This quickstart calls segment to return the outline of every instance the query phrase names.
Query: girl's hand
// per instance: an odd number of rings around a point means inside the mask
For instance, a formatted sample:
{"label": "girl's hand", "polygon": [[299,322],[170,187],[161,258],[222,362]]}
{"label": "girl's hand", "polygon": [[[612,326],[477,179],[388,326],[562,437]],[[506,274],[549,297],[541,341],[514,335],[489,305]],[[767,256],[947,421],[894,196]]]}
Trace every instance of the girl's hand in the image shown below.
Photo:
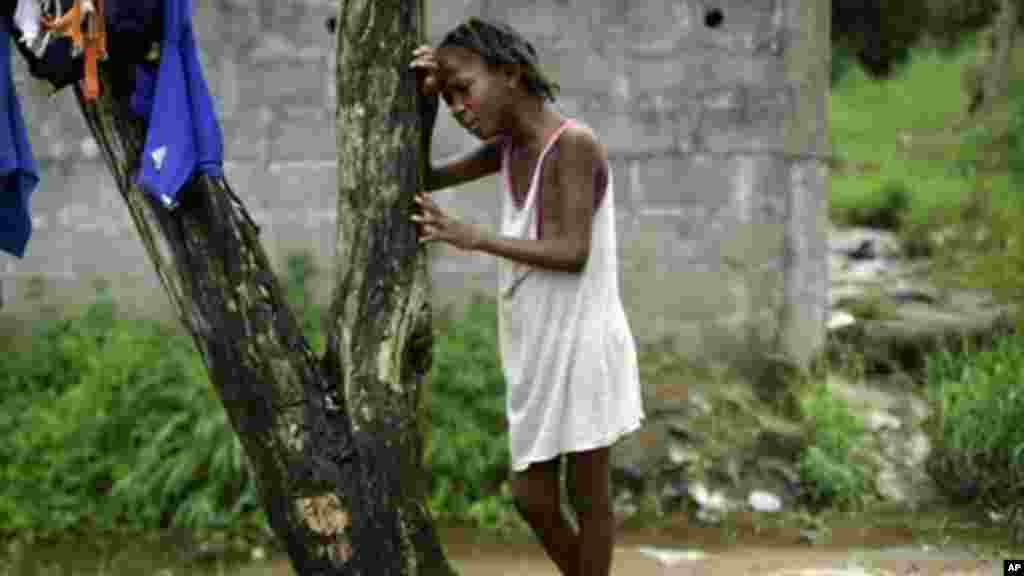
{"label": "girl's hand", "polygon": [[414,58],[409,67],[417,71],[418,81],[418,90],[421,96],[429,98],[437,96],[440,89],[440,69],[436,58],[434,49],[428,45],[422,45],[415,49],[413,53]]}
{"label": "girl's hand", "polygon": [[417,195],[415,200],[423,212],[410,218],[421,225],[421,234],[420,243],[436,241],[444,241],[462,250],[469,251],[477,250],[481,244],[483,235],[479,228],[453,219],[444,214],[428,195],[422,193]]}

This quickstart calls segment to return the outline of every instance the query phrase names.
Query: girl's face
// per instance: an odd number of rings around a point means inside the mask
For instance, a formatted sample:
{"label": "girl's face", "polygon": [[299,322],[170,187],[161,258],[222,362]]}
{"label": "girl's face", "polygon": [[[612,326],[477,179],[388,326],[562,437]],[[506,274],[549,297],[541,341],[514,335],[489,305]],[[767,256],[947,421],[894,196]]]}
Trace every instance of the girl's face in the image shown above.
{"label": "girl's face", "polygon": [[514,78],[504,71],[488,67],[482,58],[476,53],[461,47],[446,46],[438,49],[436,55],[442,74],[442,95],[447,105],[458,123],[481,140],[487,140],[503,131],[503,120],[510,101],[510,89],[514,84]]}

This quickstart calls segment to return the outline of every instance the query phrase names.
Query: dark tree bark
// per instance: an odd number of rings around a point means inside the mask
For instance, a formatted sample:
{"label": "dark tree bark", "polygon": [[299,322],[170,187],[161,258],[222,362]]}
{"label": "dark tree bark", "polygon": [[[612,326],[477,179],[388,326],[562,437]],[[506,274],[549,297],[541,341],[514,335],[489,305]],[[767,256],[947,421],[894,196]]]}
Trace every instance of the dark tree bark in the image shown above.
{"label": "dark tree bark", "polygon": [[1016,32],[1021,14],[1021,0],[1002,0],[999,14],[994,24],[993,36],[994,44],[991,49],[990,58],[985,70],[984,91],[984,96],[986,103],[991,104],[1005,98],[1008,94],[1013,49]]}
{"label": "dark tree bark", "polygon": [[431,361],[431,338],[425,253],[418,248],[416,231],[408,217],[420,182],[414,78],[407,68],[412,50],[422,38],[422,0],[339,0],[338,59],[339,234],[334,264],[337,276],[328,321],[328,348],[321,359],[307,345],[261,244],[258,230],[225,179],[200,176],[186,186],[179,209],[168,213],[135,185],[132,176],[144,143],[145,129],[111,93],[109,70],[101,68],[102,96],[95,102],[79,101],[85,118],[103,153],[156,271],[183,325],[190,332],[256,475],[264,509],[299,575],[452,575],[424,505],[425,486],[417,419],[418,394]]}

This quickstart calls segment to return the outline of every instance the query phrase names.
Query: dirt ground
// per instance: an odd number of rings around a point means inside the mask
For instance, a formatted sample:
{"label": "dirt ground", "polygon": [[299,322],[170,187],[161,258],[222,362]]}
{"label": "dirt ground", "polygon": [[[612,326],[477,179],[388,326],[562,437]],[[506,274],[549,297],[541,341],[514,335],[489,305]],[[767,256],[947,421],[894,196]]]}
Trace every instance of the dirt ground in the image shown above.
{"label": "dirt ground", "polygon": [[[1002,561],[970,559],[914,558],[886,558],[881,554],[864,553],[860,554],[838,551],[809,551],[805,549],[773,549],[739,548],[714,554],[698,560],[681,560],[673,565],[662,563],[643,554],[634,548],[616,549],[612,574],[626,576],[768,575],[775,576],[853,576],[857,575],[902,576],[1002,575]],[[536,555],[520,556],[498,556],[488,554],[482,557],[464,556],[453,556],[452,561],[462,576],[488,576],[500,574],[511,576],[559,576],[557,570],[544,558]]]}
{"label": "dirt ground", "polygon": [[[925,554],[902,550],[891,552],[856,552],[833,550],[813,550],[806,548],[781,548],[771,549],[739,547],[714,553],[700,559],[681,559],[676,564],[664,563],[648,556],[635,547],[618,547],[615,553],[612,574],[618,576],[839,576],[1003,576],[1003,559],[979,559],[946,557],[939,553]],[[461,576],[560,576],[553,564],[539,550],[508,550],[482,549],[475,552],[464,550],[448,554],[453,566]],[[294,574],[288,564],[281,560],[265,571],[253,571],[251,575],[282,576]]]}
{"label": "dirt ground", "polygon": [[[800,542],[800,531],[788,526],[769,526],[756,534],[741,525],[732,543],[724,543],[721,529],[697,528],[684,522],[656,529],[634,528],[619,534],[613,562],[614,576],[898,576],[1003,576],[1003,558],[983,557],[953,535],[944,546],[928,545],[919,533],[906,526],[864,528],[855,526],[835,527],[827,543],[813,546]],[[448,531],[443,536],[447,556],[460,576],[560,576],[537,543],[528,538],[502,541],[474,536],[470,531]],[[274,563],[269,571],[243,572],[246,576],[282,576],[294,574],[284,561]]]}

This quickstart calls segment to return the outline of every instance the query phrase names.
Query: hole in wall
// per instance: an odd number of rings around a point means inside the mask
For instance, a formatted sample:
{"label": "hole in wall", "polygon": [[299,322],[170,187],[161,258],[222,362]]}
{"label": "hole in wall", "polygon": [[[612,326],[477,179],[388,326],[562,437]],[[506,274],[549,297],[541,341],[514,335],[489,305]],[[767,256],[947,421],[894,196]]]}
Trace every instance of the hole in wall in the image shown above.
{"label": "hole in wall", "polygon": [[705,24],[708,28],[717,29],[724,23],[724,12],[719,8],[716,7],[707,9],[705,13]]}

